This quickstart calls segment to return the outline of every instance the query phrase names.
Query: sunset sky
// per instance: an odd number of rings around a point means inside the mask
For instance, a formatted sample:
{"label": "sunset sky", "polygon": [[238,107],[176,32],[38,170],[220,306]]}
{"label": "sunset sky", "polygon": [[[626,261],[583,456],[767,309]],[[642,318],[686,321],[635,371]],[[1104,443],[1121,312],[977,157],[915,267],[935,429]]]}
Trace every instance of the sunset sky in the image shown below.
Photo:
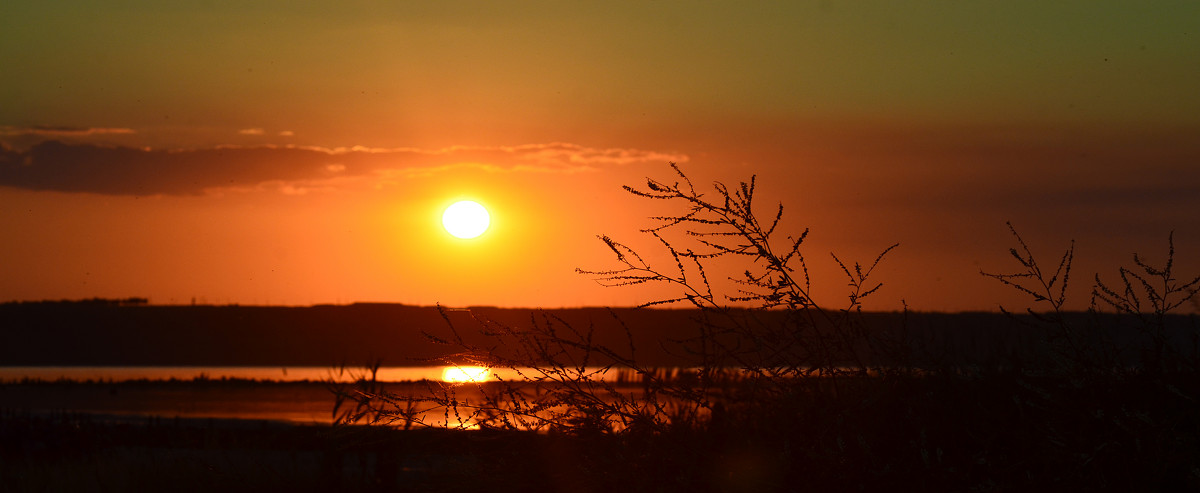
{"label": "sunset sky", "polygon": [[[828,253],[868,262],[891,243],[900,243],[876,274],[886,286],[866,304],[870,309],[981,310],[1025,305],[979,270],[1012,271],[1010,220],[1050,268],[1073,238],[1077,243],[1071,293],[1075,307],[1085,308],[1094,272],[1109,280],[1139,252],[1154,263],[1165,259],[1168,233],[1174,230],[1179,277],[1200,274],[1200,3],[1103,1],[487,2],[145,2],[12,0],[0,8],[0,301],[139,296],[161,304],[306,304],[366,301],[543,307],[638,304],[665,293],[651,289],[602,287],[574,270],[616,266],[599,233],[655,253],[640,229],[677,208],[627,195],[620,186],[673,177],[667,162],[676,162],[700,185],[758,178],[764,211],[782,201],[788,232],[811,228],[807,253],[819,303],[842,305],[845,284]],[[454,239],[440,225],[441,210],[460,198],[475,200],[490,208],[492,228],[477,240]]]}

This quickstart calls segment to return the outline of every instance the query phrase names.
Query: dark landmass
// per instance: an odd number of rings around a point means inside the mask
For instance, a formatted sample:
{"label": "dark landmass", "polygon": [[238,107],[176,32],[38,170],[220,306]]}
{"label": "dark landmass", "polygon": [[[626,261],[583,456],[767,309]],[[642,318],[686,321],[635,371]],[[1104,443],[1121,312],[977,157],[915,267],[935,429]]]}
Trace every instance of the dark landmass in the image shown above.
{"label": "dark landmass", "polygon": [[[498,326],[523,327],[552,325],[561,330],[593,331],[593,341],[627,354],[631,336],[637,362],[649,366],[681,366],[693,363],[676,342],[696,335],[699,311],[684,309],[581,308],[544,310],[483,307],[440,311],[436,307],[367,303],[297,307],[251,306],[155,306],[135,299],[0,304],[0,366],[314,366],[363,365],[378,361],[391,366],[428,365],[460,350],[455,344],[439,344],[425,335],[452,342],[458,334],[468,343],[487,347],[488,341],[480,333]],[[996,313],[909,313],[866,313],[864,319],[869,330],[900,336],[921,359],[942,364],[978,364],[1028,356],[1043,350],[1046,328],[1028,315],[1015,317]],[[1080,336],[1118,346],[1138,347],[1139,327],[1131,317],[1072,312],[1066,316],[1071,325],[1086,329]],[[1169,342],[1181,352],[1197,352],[1200,323],[1195,315],[1167,316]],[[755,317],[759,323],[777,323],[783,312],[747,311],[738,316]],[[1138,354],[1124,354],[1123,360],[1137,359]]]}
{"label": "dark landmass", "polygon": [[649,360],[668,363],[671,359],[657,350],[659,339],[681,337],[692,325],[687,311],[586,308],[559,310],[504,309],[484,307],[441,312],[435,307],[361,303],[341,306],[325,305],[306,307],[242,306],[160,306],[90,301],[70,302],[11,303],[0,305],[0,366],[192,366],[313,366],[362,365],[378,361],[391,366],[424,365],[458,351],[457,346],[437,343],[425,334],[453,342],[455,330],[470,342],[480,342],[481,320],[525,326],[531,323],[568,323],[583,330],[594,326],[598,342],[628,347],[624,332],[614,314],[625,322]]}

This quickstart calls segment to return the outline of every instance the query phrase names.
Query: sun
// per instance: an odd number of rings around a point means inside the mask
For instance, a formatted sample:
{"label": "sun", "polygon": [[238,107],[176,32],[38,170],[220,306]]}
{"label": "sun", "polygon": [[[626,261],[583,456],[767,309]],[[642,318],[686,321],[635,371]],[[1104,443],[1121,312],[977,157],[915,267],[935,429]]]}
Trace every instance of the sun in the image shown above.
{"label": "sun", "polygon": [[442,381],[448,383],[478,383],[487,381],[492,379],[489,368],[477,366],[448,366],[443,369]]}
{"label": "sun", "polygon": [[480,204],[474,201],[464,200],[450,205],[444,212],[442,218],[443,225],[447,232],[453,236],[463,239],[471,239],[479,236],[487,230],[490,224],[490,216],[487,210]]}

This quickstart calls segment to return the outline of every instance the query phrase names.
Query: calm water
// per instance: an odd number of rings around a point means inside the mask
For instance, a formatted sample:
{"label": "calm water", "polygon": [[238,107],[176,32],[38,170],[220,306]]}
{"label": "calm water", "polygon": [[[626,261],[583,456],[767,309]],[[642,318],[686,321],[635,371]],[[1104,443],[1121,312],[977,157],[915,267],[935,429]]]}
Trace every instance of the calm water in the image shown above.
{"label": "calm water", "polygon": [[[301,423],[330,423],[333,419],[334,396],[328,383],[354,381],[365,374],[363,369],[338,370],[324,367],[0,367],[0,412],[23,412],[42,413],[79,412],[120,416],[154,416],[166,418],[228,418],[277,420]],[[472,379],[487,379],[488,370],[474,367],[429,366],[425,367],[388,367],[379,369],[377,379],[391,384],[401,392],[429,395],[430,390]],[[76,383],[20,384],[25,379],[52,382],[63,380]],[[444,418],[439,412],[429,417],[428,423],[435,424]],[[455,386],[458,392],[470,393],[472,385]],[[499,374],[506,380],[518,377],[514,371]],[[221,382],[223,378],[237,381]]]}
{"label": "calm water", "polygon": [[[66,366],[62,367],[0,367],[0,382],[12,382],[28,379],[51,381],[62,379],[80,381],[90,380],[119,382],[135,380],[191,380],[199,378],[216,379],[241,379],[265,381],[353,381],[365,372],[361,369],[347,369],[343,371],[329,367],[221,367],[197,366],[141,367]],[[429,380],[440,380],[447,367],[437,366],[421,367],[381,367],[377,377],[379,381],[395,382]]]}
{"label": "calm water", "polygon": [[[0,383],[15,383],[26,379],[46,381],[67,380],[80,381],[121,382],[139,380],[156,380],[233,379],[288,382],[310,381],[317,382],[346,382],[358,380],[368,373],[363,368],[352,368],[340,369],[328,367],[182,366],[111,367],[107,366],[15,367],[0,366]],[[382,382],[451,381],[478,381],[489,380],[496,376],[505,380],[512,380],[521,377],[518,371],[467,366],[420,366],[416,367],[380,367],[375,379]],[[602,375],[597,374],[598,379],[613,381],[618,377],[617,371]],[[598,372],[599,368],[588,368],[588,372]]]}

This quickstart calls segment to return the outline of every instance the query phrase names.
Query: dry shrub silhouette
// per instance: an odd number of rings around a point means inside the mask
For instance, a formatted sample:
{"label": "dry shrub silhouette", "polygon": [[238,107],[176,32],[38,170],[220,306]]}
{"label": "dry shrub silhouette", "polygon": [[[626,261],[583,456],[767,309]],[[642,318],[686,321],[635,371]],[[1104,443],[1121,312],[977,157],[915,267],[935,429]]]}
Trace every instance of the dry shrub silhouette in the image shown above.
{"label": "dry shrub silhouette", "polygon": [[[533,317],[527,326],[513,327],[471,314],[485,341],[470,343],[442,310],[450,336],[426,335],[457,350],[445,362],[491,368],[498,381],[467,384],[473,399],[461,399],[463,385],[446,385],[426,402],[444,409],[442,425],[580,433],[657,433],[701,427],[748,411],[744,408],[766,406],[813,392],[803,387],[844,385],[841,377],[893,370],[897,340],[894,334],[868,330],[862,319],[862,302],[884,286],[870,276],[895,244],[884,249],[870,264],[849,263],[832,254],[832,260],[846,277],[849,290],[845,303],[835,309],[814,299],[803,246],[809,231],[780,238],[777,228],[783,215],[782,203],[772,208],[771,222],[759,220],[755,199],[755,177],[732,188],[717,181],[709,192],[700,192],[685,173],[672,162],[676,181],[647,180],[646,189],[623,187],[634,196],[682,205],[683,213],[651,217],[660,223],[641,231],[655,239],[673,262],[665,268],[648,263],[636,250],[605,235],[599,238],[614,252],[617,268],[577,271],[611,287],[656,283],[677,287],[678,296],[645,302],[641,308],[680,303],[697,309],[696,330],[689,338],[663,342],[693,363],[685,368],[657,368],[641,365],[627,326],[624,348],[595,343],[594,327],[577,327],[547,312]],[[413,422],[411,411],[421,404],[383,392],[367,378],[355,389],[338,391],[339,407],[353,410],[342,415],[342,422]],[[717,293],[709,277],[712,264],[727,257],[740,260],[749,267],[730,279],[737,287],[734,293]],[[669,241],[665,233],[681,231],[683,240]],[[504,380],[500,373],[517,377]]]}
{"label": "dry shrub silhouette", "polygon": [[[1132,254],[1136,269],[1118,267],[1119,285],[1106,284],[1098,273],[1094,275],[1089,307],[1085,317],[1074,316],[1066,310],[1068,284],[1074,257],[1074,241],[1067,247],[1053,272],[1044,271],[1024,240],[1011,223],[1006,223],[1018,246],[1008,250],[1021,267],[1015,272],[1004,274],[981,271],[982,275],[992,278],[1026,295],[1038,309],[1026,307],[1028,317],[1021,322],[1044,330],[1041,334],[1051,349],[1050,360],[1037,365],[1039,370],[1063,374],[1164,373],[1171,371],[1197,370],[1200,354],[1197,343],[1200,327],[1170,327],[1168,314],[1195,299],[1200,289],[1200,275],[1185,282],[1176,279],[1174,233],[1169,234],[1166,261],[1161,268],[1148,263],[1137,253]],[[1099,315],[1112,313],[1133,321],[1133,327],[1142,337],[1136,339],[1122,338],[1113,330],[1123,328],[1125,320],[1109,317],[1107,321]],[[1015,314],[1001,305],[1000,310],[1011,317]],[[1191,355],[1183,352],[1189,342],[1192,346]]]}
{"label": "dry shrub silhouette", "polygon": [[[1168,489],[1200,485],[1200,349],[1183,353],[1169,312],[1195,300],[1200,279],[1176,280],[1173,235],[1162,268],[1134,255],[1135,269],[1119,268],[1119,285],[1094,277],[1092,308],[1086,313],[1069,312],[1067,294],[1074,258],[1073,241],[1049,271],[1010,223],[1016,245],[1008,251],[1019,267],[1011,273],[980,272],[1026,295],[1032,304],[1023,310],[1001,309],[1033,330],[1035,349],[999,366],[944,364],[930,358],[926,340],[909,332],[906,309],[896,327],[868,323],[862,304],[884,286],[871,275],[896,245],[887,246],[868,264],[832,259],[847,280],[846,298],[838,305],[815,299],[805,247],[808,230],[790,236],[779,231],[783,205],[769,207],[771,221],[760,220],[754,177],[731,188],[718,182],[704,192],[675,164],[671,181],[648,180],[644,188],[624,187],[633,196],[679,206],[682,212],[653,217],[657,224],[643,230],[665,253],[666,265],[656,265],[633,248],[606,235],[599,238],[614,253],[615,268],[577,270],[610,287],[653,284],[672,286],[677,295],[644,303],[643,308],[674,304],[693,308],[695,333],[661,343],[692,363],[681,368],[656,368],[639,363],[634,334],[626,326],[622,344],[603,343],[594,327],[570,323],[552,313],[533,314],[527,325],[504,324],[469,312],[476,334],[469,334],[442,309],[448,333],[426,335],[455,350],[443,363],[489,367],[496,380],[455,385],[434,383],[423,397],[404,396],[365,378],[339,393],[346,423],[362,421],[403,425],[538,431],[575,440],[571,453],[602,489],[719,491],[749,486],[764,491],[867,489],[950,491]],[[1128,340],[1106,309],[1133,321],[1143,338]],[[714,283],[718,270],[734,263],[742,273]],[[425,422],[420,410],[436,409],[436,422]],[[1141,347],[1143,358],[1128,359],[1130,347]],[[1194,320],[1189,333],[1199,349]]]}
{"label": "dry shrub silhouette", "polygon": [[1168,234],[1168,248],[1165,264],[1161,267],[1154,267],[1135,253],[1132,258],[1137,269],[1118,267],[1119,285],[1109,286],[1097,273],[1092,291],[1092,306],[1111,309],[1120,314],[1131,316],[1136,319],[1138,328],[1149,340],[1149,345],[1144,354],[1143,363],[1146,370],[1158,373],[1181,370],[1185,368],[1195,371],[1199,369],[1196,350],[1198,334],[1193,330],[1189,334],[1193,348],[1192,355],[1185,355],[1179,349],[1182,341],[1173,341],[1166,320],[1167,314],[1195,299],[1200,289],[1200,275],[1184,283],[1175,278],[1174,265],[1175,257],[1174,232]]}
{"label": "dry shrub silhouette", "polygon": [[[755,177],[731,190],[721,182],[714,183],[715,199],[708,200],[676,164],[670,164],[679,180],[669,184],[649,178],[646,191],[627,186],[625,190],[639,197],[682,203],[687,211],[680,215],[652,217],[661,224],[641,231],[657,239],[675,262],[665,269],[648,264],[635,250],[604,235],[599,238],[613,251],[620,268],[596,271],[577,269],[580,273],[598,276],[607,287],[659,282],[677,287],[681,293],[678,297],[646,302],[642,307],[684,302],[700,310],[704,331],[691,349],[701,356],[701,368],[734,366],[750,374],[775,378],[801,376],[834,376],[848,371],[862,373],[868,368],[872,343],[861,321],[862,301],[883,287],[869,276],[896,244],[887,247],[867,267],[855,262],[851,268],[834,254],[833,260],[847,277],[850,289],[845,306],[833,310],[813,298],[808,266],[802,249],[809,230],[779,241],[776,231],[785,209],[778,203],[769,224],[761,222],[754,209]],[[739,287],[736,294],[715,294],[705,265],[723,257],[737,257],[749,265],[739,277],[730,277]],[[733,309],[727,302],[747,303],[760,310],[782,310],[782,324],[750,319],[757,313]],[[661,233],[678,228],[695,244],[668,241]]]}

